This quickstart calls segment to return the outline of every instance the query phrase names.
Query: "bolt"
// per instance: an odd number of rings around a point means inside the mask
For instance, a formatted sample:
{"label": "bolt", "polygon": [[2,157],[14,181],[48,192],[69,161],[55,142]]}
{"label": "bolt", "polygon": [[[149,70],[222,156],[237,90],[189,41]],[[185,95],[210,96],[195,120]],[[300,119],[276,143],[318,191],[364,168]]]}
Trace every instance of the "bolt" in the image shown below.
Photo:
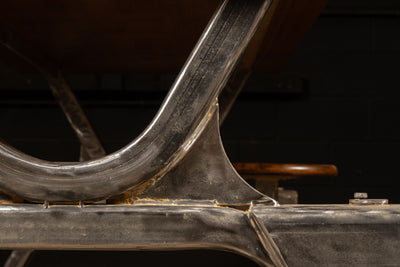
{"label": "bolt", "polygon": [[355,192],[354,195],[354,199],[366,199],[368,198],[368,194],[364,192]]}
{"label": "bolt", "polygon": [[350,199],[349,202],[349,204],[358,205],[384,205],[388,204],[388,199],[368,199],[368,194],[364,192],[355,192],[354,195],[354,199]]}

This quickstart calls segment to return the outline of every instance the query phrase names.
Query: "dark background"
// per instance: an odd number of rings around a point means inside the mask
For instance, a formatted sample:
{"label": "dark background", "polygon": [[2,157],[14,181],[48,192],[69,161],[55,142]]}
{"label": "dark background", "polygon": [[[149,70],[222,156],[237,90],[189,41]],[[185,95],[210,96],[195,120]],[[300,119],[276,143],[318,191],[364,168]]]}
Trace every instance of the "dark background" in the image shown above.
{"label": "dark background", "polygon": [[[305,178],[301,180],[281,182],[282,187],[299,191],[299,203],[347,203],[353,192],[368,192],[371,198],[388,198],[391,203],[399,203],[398,182],[398,160],[400,125],[399,85],[398,65],[400,61],[400,2],[392,0],[370,1],[331,0],[281,72],[272,74],[256,71],[251,77],[221,129],[222,140],[231,162],[323,163],[336,164],[340,176],[332,178]],[[112,152],[122,147],[138,135],[151,120],[177,73],[171,71],[152,73],[148,71],[138,71],[131,73],[79,73],[67,72],[66,76],[76,93],[108,152]],[[0,135],[2,139],[24,152],[39,158],[56,161],[76,161],[79,156],[79,143],[61,111],[53,101],[44,79],[35,73],[18,70],[9,64],[0,60]],[[31,266],[73,266],[119,266],[129,261],[148,262],[150,266],[168,262],[181,266],[250,266],[250,262],[241,257],[221,252],[148,252],[144,253],[132,252],[37,252],[31,260]]]}

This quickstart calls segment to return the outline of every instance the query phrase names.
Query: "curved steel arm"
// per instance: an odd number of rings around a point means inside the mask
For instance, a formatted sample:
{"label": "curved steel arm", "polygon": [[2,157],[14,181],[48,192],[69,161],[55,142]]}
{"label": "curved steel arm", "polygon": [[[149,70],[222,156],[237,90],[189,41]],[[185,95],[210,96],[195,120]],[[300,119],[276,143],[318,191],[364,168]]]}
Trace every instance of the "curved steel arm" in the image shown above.
{"label": "curved steel arm", "polygon": [[140,185],[154,177],[158,178],[163,176],[188,150],[193,142],[206,125],[212,108],[216,98],[225,84],[234,67],[268,8],[271,0],[245,0],[243,1],[225,1],[222,5],[209,24],[198,42],[155,117],[143,133],[127,146],[112,154],[97,160],[80,163],[64,163],[50,162],[34,158],[20,152],[4,144],[0,144],[0,188],[12,194],[31,200],[68,201],[95,200],[115,195]]}

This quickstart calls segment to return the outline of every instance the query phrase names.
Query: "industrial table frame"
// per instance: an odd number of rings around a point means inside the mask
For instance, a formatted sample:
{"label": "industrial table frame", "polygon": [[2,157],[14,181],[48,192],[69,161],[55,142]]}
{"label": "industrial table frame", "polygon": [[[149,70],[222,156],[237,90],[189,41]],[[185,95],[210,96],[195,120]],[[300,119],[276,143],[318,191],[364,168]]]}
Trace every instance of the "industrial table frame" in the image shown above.
{"label": "industrial table frame", "polygon": [[[371,205],[279,206],[276,201],[253,189],[235,171],[225,154],[219,135],[219,95],[221,103],[221,118],[225,117],[250,71],[241,65],[248,55],[241,57],[255,34],[261,34],[272,0],[225,0],[214,15],[177,78],[155,117],[143,133],[125,147],[114,153],[106,155],[87,119],[61,73],[50,64],[24,52],[12,36],[2,36],[1,43],[37,67],[48,80],[50,87],[82,143],[81,162],[68,163],[50,162],[31,157],[5,144],[0,144],[0,187],[4,195],[11,198],[0,205],[0,249],[16,249],[14,261],[10,259],[10,266],[19,266],[18,253],[28,252],[33,249],[109,249],[132,250],[212,249],[231,251],[248,257],[263,266],[373,265],[400,265],[400,207],[396,205]],[[18,199],[30,200],[32,204],[17,204]],[[108,205],[94,203],[108,198]]]}

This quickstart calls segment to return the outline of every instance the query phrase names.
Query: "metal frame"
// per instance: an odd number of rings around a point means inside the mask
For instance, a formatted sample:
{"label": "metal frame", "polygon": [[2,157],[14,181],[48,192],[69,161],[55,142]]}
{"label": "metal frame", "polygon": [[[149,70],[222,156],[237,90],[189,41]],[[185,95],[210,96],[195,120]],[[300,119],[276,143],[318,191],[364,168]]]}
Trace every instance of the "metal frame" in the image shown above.
{"label": "metal frame", "polygon": [[327,265],[346,266],[396,266],[400,265],[399,251],[400,205],[377,206],[333,205],[299,205],[275,207],[255,202],[242,210],[219,205],[211,201],[167,201],[140,201],[132,205],[93,205],[83,206],[63,205],[45,206],[37,204],[0,205],[0,247],[4,249],[83,250],[159,250],[210,249],[230,251],[248,257],[262,266],[323,266]]}
{"label": "metal frame", "polygon": [[116,152],[100,159],[79,163],[54,163],[32,158],[4,144],[0,144],[0,187],[5,191],[25,199],[40,201],[88,201],[107,198],[133,188],[151,184],[160,179],[182,159],[204,129],[216,107],[216,99],[226,83],[235,66],[269,7],[271,1],[248,1],[225,1],[210,22],[175,82],[156,116],[143,133],[127,146]]}
{"label": "metal frame", "polygon": [[[31,249],[110,249],[133,250],[209,249],[227,250],[246,256],[263,266],[286,266],[290,265],[315,266],[328,264],[349,265],[366,265],[371,264],[400,265],[399,251],[400,210],[398,205],[368,206],[278,206],[276,201],[250,187],[236,172],[225,155],[219,134],[218,97],[228,83],[222,116],[225,116],[248,74],[238,71],[234,77],[228,82],[249,42],[263,21],[272,1],[268,0],[225,0],[211,20],[167,96],[156,116],[144,132],[127,146],[110,155],[102,157],[101,147],[95,134],[78,103],[58,70],[47,70],[51,65],[37,64],[28,57],[21,55],[38,67],[45,76],[56,95],[61,92],[59,102],[63,109],[70,121],[77,133],[89,128],[90,135],[83,134],[80,139],[88,161],[72,163],[49,162],[33,158],[4,144],[0,144],[0,189],[7,194],[42,204],[22,204],[8,203],[0,205],[0,248],[17,250],[9,266],[22,266]],[[18,49],[2,37],[1,43],[19,55]],[[89,204],[97,200],[114,198],[110,205]],[[77,110],[78,117],[68,115]],[[131,205],[116,205],[127,202]],[[20,259],[12,263],[20,254]]]}

